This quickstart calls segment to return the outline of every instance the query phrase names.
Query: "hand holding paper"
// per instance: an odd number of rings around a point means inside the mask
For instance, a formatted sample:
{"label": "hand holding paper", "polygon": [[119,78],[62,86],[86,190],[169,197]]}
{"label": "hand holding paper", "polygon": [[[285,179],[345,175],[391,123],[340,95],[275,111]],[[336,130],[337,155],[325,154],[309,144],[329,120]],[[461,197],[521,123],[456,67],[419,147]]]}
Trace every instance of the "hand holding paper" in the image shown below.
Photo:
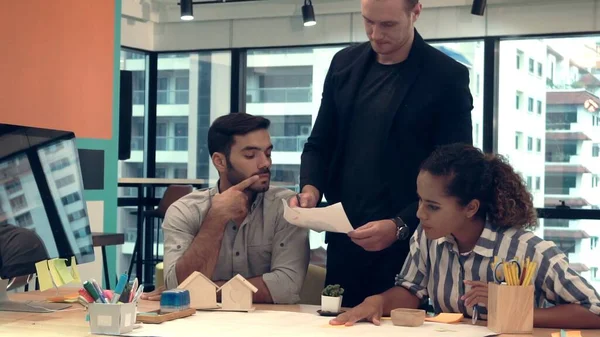
{"label": "hand holding paper", "polygon": [[343,233],[347,233],[353,230],[353,229],[346,215],[341,203],[337,203],[328,207],[320,208],[290,208],[285,200],[282,200],[284,207],[284,219],[290,223],[297,226],[314,230],[318,232],[325,231]]}

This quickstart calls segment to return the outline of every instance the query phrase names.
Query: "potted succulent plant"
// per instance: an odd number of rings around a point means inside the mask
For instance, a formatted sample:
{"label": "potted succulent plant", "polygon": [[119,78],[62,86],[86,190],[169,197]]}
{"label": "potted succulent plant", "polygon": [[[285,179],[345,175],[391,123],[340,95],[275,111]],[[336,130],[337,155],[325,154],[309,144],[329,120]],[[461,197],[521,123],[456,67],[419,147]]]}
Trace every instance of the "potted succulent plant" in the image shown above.
{"label": "potted succulent plant", "polygon": [[334,285],[328,285],[323,289],[321,299],[321,311],[331,313],[339,313],[341,308],[342,299],[344,290],[338,283]]}

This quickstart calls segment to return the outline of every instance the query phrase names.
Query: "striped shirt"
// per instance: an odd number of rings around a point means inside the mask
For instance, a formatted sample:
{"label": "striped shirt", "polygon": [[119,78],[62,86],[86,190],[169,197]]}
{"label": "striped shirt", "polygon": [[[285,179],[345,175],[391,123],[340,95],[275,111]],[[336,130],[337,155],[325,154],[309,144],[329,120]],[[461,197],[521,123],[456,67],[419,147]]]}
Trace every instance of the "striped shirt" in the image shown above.
{"label": "striped shirt", "polygon": [[[456,241],[451,235],[435,240],[428,240],[421,227],[417,228],[410,241],[410,252],[400,273],[396,278],[396,285],[404,287],[423,301],[430,299],[435,312],[461,313],[470,317],[474,308],[466,308],[460,298],[471,289],[464,284],[463,280],[494,282],[492,267],[494,256],[506,260],[517,258],[522,262],[528,257],[538,265],[535,277],[535,306],[544,308],[547,302],[553,305],[572,303],[581,305],[595,314],[600,315],[600,297],[597,291],[583,278],[569,267],[569,263],[565,254],[551,242],[543,240],[528,230],[494,226],[487,223],[474,249],[468,255],[460,255]],[[487,308],[478,306],[479,316],[486,319]]]}

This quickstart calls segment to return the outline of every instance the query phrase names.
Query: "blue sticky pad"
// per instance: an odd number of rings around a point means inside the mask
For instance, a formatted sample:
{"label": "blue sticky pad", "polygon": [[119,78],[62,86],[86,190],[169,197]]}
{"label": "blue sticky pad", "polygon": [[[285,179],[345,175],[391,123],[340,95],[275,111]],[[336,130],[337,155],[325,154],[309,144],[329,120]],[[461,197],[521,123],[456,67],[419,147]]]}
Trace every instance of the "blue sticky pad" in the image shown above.
{"label": "blue sticky pad", "polygon": [[171,289],[163,292],[161,296],[160,307],[160,312],[163,313],[175,312],[187,309],[190,307],[190,295],[188,290],[180,289]]}

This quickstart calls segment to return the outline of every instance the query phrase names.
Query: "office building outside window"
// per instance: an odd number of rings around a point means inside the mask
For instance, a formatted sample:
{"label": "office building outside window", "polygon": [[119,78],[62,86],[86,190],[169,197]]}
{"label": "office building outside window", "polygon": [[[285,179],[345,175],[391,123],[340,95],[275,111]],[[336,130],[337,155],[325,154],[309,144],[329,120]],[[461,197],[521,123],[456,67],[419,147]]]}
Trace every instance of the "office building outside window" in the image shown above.
{"label": "office building outside window", "polygon": [[[600,208],[600,188],[594,184],[594,177],[600,174],[600,161],[594,146],[600,142],[600,128],[594,125],[594,120],[599,117],[598,107],[600,103],[600,56],[596,52],[600,37],[583,37],[579,38],[556,38],[501,41],[498,98],[498,152],[506,156],[510,162],[523,176],[533,195],[535,207],[555,207],[563,201],[571,208],[596,209]],[[600,265],[596,257],[600,252],[590,241],[600,236],[600,222],[592,220],[542,219],[536,233],[548,240],[553,241],[567,253],[573,268],[579,272],[599,289],[600,283],[592,274]],[[515,91],[531,98],[528,103],[528,110],[533,112],[533,100],[537,101],[534,114],[520,114],[513,109]],[[526,57],[530,62],[527,70],[514,66],[514,54]],[[519,144],[527,136],[527,151],[523,151]],[[536,139],[535,151],[531,151],[531,139]],[[535,177],[535,188],[531,188],[531,177]],[[516,135],[516,145],[512,141]]]}

